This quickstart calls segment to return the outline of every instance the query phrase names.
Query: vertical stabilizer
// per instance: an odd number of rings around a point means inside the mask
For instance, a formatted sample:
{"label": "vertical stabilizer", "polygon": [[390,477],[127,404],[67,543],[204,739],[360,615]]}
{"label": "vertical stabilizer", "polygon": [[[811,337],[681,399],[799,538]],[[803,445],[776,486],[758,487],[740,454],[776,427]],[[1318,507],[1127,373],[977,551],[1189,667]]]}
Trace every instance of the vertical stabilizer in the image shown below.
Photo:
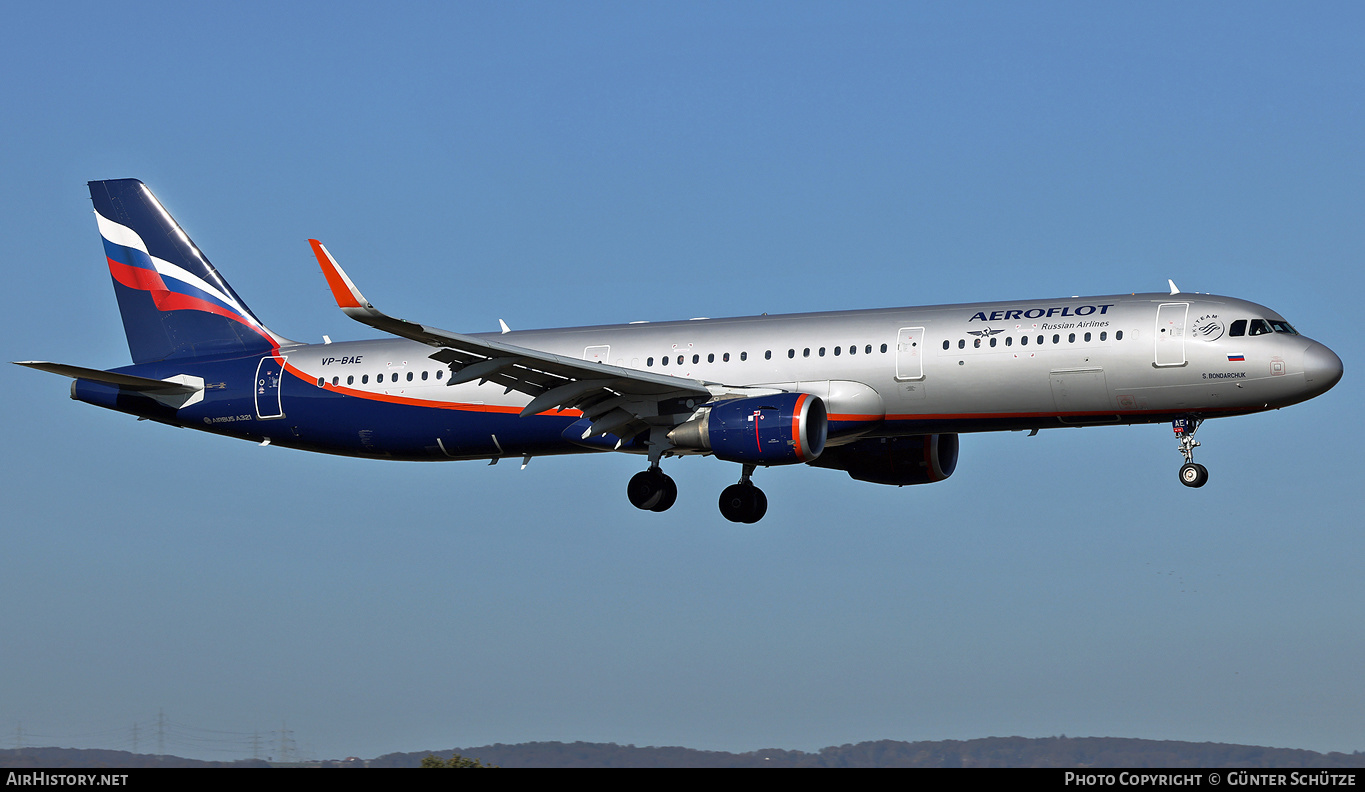
{"label": "vertical stabilizer", "polygon": [[269,354],[288,341],[272,333],[256,318],[145,185],[134,179],[89,182],[89,187],[132,358],[138,364],[170,359],[207,356]]}

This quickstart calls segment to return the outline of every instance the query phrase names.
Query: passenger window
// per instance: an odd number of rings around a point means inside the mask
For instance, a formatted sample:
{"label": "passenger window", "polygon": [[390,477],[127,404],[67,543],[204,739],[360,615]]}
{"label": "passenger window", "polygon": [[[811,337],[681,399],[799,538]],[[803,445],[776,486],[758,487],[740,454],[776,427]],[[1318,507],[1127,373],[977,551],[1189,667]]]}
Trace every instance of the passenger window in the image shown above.
{"label": "passenger window", "polygon": [[795,349],[789,349],[788,355],[789,359],[794,357],[795,353]]}
{"label": "passenger window", "polygon": [[693,365],[694,364],[698,364],[700,359],[700,358],[699,354],[694,354],[692,358]]}
{"label": "passenger window", "polygon": [[438,369],[436,372],[436,378],[439,382],[439,380],[443,379],[444,373],[444,369]]}
{"label": "passenger window", "polygon": [[740,354],[740,360],[743,361],[747,361],[747,351],[742,351]]}
{"label": "passenger window", "polygon": [[1021,346],[1023,345],[1027,345],[1029,336],[1025,335],[1021,337]]}
{"label": "passenger window", "polygon": [[347,384],[350,385],[354,384],[354,376],[352,375],[348,375],[347,380]]}
{"label": "passenger window", "polygon": [[1115,339],[1118,340],[1122,340],[1123,336],[1123,331],[1119,330],[1118,330],[1115,335]]}
{"label": "passenger window", "polygon": [[1005,339],[1005,346],[1007,347],[1012,346],[1012,337],[1007,336]]}
{"label": "passenger window", "polygon": [[707,357],[708,363],[714,363],[715,358],[714,353],[709,353]]}
{"label": "passenger window", "polygon": [[804,348],[803,351],[803,357],[809,358],[808,357],[810,356],[810,352],[811,352],[810,348]]}
{"label": "passenger window", "polygon": [[425,382],[428,378],[428,374],[430,373],[426,370],[421,371],[421,379]]}
{"label": "passenger window", "polygon": [[1068,339],[1068,343],[1074,343],[1076,339],[1076,335],[1074,333],[1070,333]]}
{"label": "passenger window", "polygon": [[818,351],[818,356],[823,357],[825,356],[826,347],[820,347]]}
{"label": "passenger window", "polygon": [[880,345],[880,349],[881,353],[886,353],[888,350],[888,345],[884,343]]}
{"label": "passenger window", "polygon": [[339,377],[335,376],[332,379],[332,385],[336,386],[337,385],[339,384]]}
{"label": "passenger window", "polygon": [[960,339],[958,343],[958,348],[960,349],[964,349],[965,347],[965,339]]}
{"label": "passenger window", "polygon": [[979,349],[981,345],[981,341],[978,337],[978,339],[974,339],[973,344],[974,348],[975,348]]}
{"label": "passenger window", "polygon": [[1102,331],[1099,336],[1099,340],[1103,342],[1103,341],[1107,340],[1107,331]]}
{"label": "passenger window", "polygon": [[994,348],[997,344],[997,339],[993,337],[991,337],[989,343],[990,347]]}
{"label": "passenger window", "polygon": [[943,343],[943,349],[947,351],[950,347],[950,342],[946,340]]}

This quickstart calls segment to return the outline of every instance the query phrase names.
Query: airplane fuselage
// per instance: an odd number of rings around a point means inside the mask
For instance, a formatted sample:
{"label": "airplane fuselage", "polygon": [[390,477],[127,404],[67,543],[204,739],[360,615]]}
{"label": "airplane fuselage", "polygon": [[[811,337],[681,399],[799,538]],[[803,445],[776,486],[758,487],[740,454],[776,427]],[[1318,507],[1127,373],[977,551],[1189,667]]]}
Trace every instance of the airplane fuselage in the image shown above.
{"label": "airplane fuselage", "polygon": [[[1283,407],[1313,397],[1335,383],[1330,350],[1292,331],[1249,333],[1250,322],[1287,328],[1283,318],[1265,307],[1238,299],[1198,294],[1127,295],[643,323],[487,334],[518,346],[629,368],[743,387],[765,387],[817,395],[826,402],[831,446],[854,438],[1170,421],[1181,416],[1227,416]],[[414,460],[486,459],[611,450],[614,443],[582,440],[568,428],[581,420],[578,410],[550,410],[524,418],[517,416],[530,398],[489,381],[447,385],[450,373],[428,345],[401,339],[281,346],[278,355],[170,361],[115,370],[160,380],[183,374],[204,379],[203,399],[177,408],[153,397],[132,395],[105,384],[78,380],[72,391],[76,398],[164,422],[282,446],[356,456]]]}
{"label": "airplane fuselage", "polygon": [[46,361],[23,361],[22,365],[73,378],[72,398],[173,425],[303,450],[380,459],[440,461],[613,451],[646,455],[649,465],[626,485],[631,504],[658,513],[672,507],[679,490],[660,464],[668,456],[705,455],[740,464],[740,480],[720,493],[719,510],[731,522],[754,523],[766,513],[767,499],[750,477],[761,466],[801,464],[843,471],[855,480],[898,486],[943,481],[957,468],[960,433],[1170,421],[1185,460],[1178,480],[1195,489],[1208,481],[1208,470],[1193,460],[1194,434],[1202,420],[1284,407],[1320,395],[1341,379],[1341,360],[1325,346],[1302,336],[1270,308],[1237,299],[1198,294],[1140,294],[677,321],[481,334],[451,332],[385,314],[368,301],[320,240],[308,240],[337,306],[346,316],[390,336],[383,340],[301,345],[273,332],[255,316],[141,181],[122,179],[88,183],[133,365],[109,371]]}

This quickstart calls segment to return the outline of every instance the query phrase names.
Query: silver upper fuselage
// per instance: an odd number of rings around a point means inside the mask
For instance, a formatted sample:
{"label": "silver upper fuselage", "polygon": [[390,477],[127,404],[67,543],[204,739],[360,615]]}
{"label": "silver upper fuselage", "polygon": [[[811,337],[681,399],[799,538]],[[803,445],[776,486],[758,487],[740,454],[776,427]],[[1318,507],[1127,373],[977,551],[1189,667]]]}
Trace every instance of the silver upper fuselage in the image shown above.
{"label": "silver upper fuselage", "polygon": [[[1162,421],[1181,414],[1208,417],[1248,413],[1291,405],[1325,392],[1341,378],[1341,360],[1326,346],[1293,332],[1279,314],[1263,306],[1234,298],[1181,293],[1124,295],[641,323],[486,334],[517,346],[736,388],[770,387],[822,396],[833,421],[876,416],[877,427],[864,427],[858,434],[943,432]],[[445,386],[444,365],[430,358],[432,346],[398,339],[282,347],[290,367],[324,387],[384,398],[509,409],[526,405],[528,397],[488,382]],[[1282,330],[1251,335],[1247,329],[1256,319]]]}

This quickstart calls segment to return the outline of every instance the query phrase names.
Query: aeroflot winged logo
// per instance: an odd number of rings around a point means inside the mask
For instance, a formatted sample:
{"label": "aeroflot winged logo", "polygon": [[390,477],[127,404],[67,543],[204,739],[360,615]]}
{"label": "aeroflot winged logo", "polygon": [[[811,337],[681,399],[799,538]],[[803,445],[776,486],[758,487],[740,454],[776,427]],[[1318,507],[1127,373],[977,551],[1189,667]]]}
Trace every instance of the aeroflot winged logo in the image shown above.
{"label": "aeroflot winged logo", "polygon": [[968,322],[981,321],[1004,321],[1026,319],[1061,317],[1085,317],[1095,315],[1106,315],[1109,308],[1116,304],[1098,304],[1096,305],[1065,306],[1025,309],[1003,309],[990,312],[979,311],[972,315]]}

